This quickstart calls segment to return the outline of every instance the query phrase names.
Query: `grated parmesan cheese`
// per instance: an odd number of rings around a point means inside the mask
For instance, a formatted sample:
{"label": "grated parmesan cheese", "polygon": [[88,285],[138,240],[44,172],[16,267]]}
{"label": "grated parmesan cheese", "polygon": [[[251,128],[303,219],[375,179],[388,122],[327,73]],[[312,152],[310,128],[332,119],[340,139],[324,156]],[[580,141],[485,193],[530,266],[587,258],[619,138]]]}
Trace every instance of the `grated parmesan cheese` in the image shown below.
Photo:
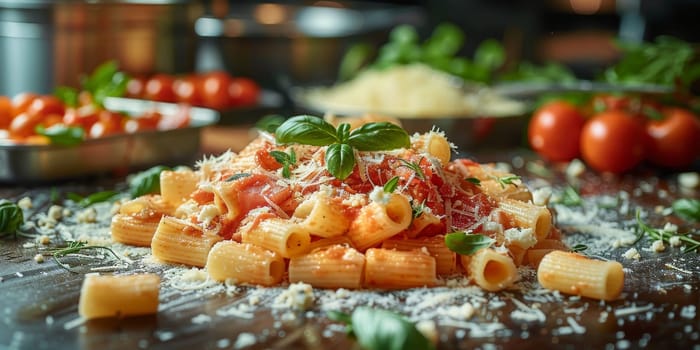
{"label": "grated parmesan cheese", "polygon": [[17,204],[20,208],[25,210],[30,209],[33,207],[32,199],[29,197],[24,197],[18,201]]}
{"label": "grated parmesan cheese", "polygon": [[641,256],[640,254],[637,250],[635,247],[628,249],[622,256],[623,258],[633,260],[631,259],[638,260],[642,257]]}
{"label": "grated parmesan cheese", "polygon": [[512,244],[520,247],[526,249],[532,247],[537,243],[537,239],[534,234],[533,228],[511,228],[504,231],[504,235],[506,244],[508,245]]}

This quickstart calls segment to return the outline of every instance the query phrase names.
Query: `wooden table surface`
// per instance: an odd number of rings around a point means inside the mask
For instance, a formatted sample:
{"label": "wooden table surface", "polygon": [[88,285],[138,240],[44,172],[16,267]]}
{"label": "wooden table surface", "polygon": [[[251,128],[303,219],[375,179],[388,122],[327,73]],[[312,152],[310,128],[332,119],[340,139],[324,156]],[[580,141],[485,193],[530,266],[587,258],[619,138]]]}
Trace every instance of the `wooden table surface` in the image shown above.
{"label": "wooden table surface", "polygon": [[[325,316],[337,304],[341,308],[365,304],[394,310],[419,321],[430,314],[438,332],[439,348],[452,349],[491,348],[659,348],[700,349],[700,254],[670,249],[660,253],[646,251],[651,242],[642,239],[636,246],[642,255],[640,260],[623,259],[621,254],[630,247],[600,249],[590,254],[621,261],[627,270],[623,298],[609,303],[547,292],[538,287],[532,273],[526,273],[515,289],[503,292],[474,294],[474,288],[461,287],[395,292],[369,291],[351,292],[351,299],[339,297],[332,291],[314,290],[315,302],[309,310],[293,311],[275,308],[276,297],[286,288],[240,287],[228,290],[218,283],[198,289],[178,288],[165,283],[161,291],[161,308],[155,316],[82,322],[77,315],[79,291],[85,270],[75,274],[64,270],[50,260],[40,264],[33,260],[38,248],[28,239],[2,238],[0,242],[0,348],[21,349],[209,349],[232,348],[337,349],[351,348],[355,343]],[[619,177],[603,176],[587,171],[580,177],[582,194],[586,200],[602,195],[618,196],[626,192],[626,206],[643,208],[649,214],[647,221],[658,227],[669,221],[678,224],[680,229],[698,232],[700,225],[681,220],[665,211],[676,197],[699,198],[698,190],[684,190],[678,186],[677,174],[640,171]],[[106,176],[33,186],[0,185],[0,198],[15,200],[28,196],[34,198],[34,208],[27,219],[34,220],[52,203],[50,198],[71,192],[88,193],[111,188],[123,188],[124,179]],[[237,151],[253,137],[245,127],[211,127],[203,132],[202,150],[206,154],[217,153],[229,148]],[[513,164],[529,185],[541,184],[542,178],[517,165],[533,157],[527,150],[476,151],[466,154],[480,161],[503,161]],[[433,313],[440,308],[461,306],[468,302],[476,306],[472,318],[457,320]],[[631,233],[633,213],[613,208],[599,214]],[[125,271],[153,271],[167,276],[169,268],[138,257]],[[561,223],[562,231],[571,238],[586,236],[578,226]],[[554,176],[545,180],[560,189],[565,178],[561,170],[555,170]],[[93,225],[95,230],[108,230],[109,220],[103,220]],[[516,317],[514,311],[527,311],[537,316],[531,319]],[[63,229],[72,230],[67,222]]]}

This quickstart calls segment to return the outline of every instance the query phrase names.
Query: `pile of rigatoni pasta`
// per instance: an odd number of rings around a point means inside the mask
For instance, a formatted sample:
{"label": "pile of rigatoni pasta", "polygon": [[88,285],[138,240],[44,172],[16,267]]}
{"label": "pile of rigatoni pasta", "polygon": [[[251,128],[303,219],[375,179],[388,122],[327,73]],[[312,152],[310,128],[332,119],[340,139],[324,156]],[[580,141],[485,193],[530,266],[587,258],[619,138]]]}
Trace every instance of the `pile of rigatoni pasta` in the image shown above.
{"label": "pile of rigatoni pasta", "polygon": [[[114,241],[131,245],[151,247],[153,256],[161,261],[205,268],[210,277],[216,281],[267,286],[303,282],[319,288],[349,288],[401,289],[440,285],[450,276],[465,275],[485,290],[498,291],[508,288],[518,279],[518,266],[528,264],[538,268],[538,279],[544,287],[605,300],[615,299],[620,293],[624,277],[620,263],[593,260],[568,251],[552,224],[552,216],[547,207],[533,204],[531,191],[515,176],[467,159],[451,159],[453,149],[442,133],[432,131],[411,136],[411,147],[387,151],[355,152],[356,164],[348,177],[341,181],[328,172],[324,157],[328,147],[292,144],[278,145],[273,134],[263,133],[238,154],[230,152],[200,161],[194,170],[163,171],[160,175],[161,194],[142,196],[123,203],[110,225]],[[491,244],[468,254],[459,254],[446,245],[445,236],[453,232],[489,237]],[[270,156],[275,151],[294,156],[294,161],[284,165]],[[387,182],[395,181],[395,187],[387,190]]]}

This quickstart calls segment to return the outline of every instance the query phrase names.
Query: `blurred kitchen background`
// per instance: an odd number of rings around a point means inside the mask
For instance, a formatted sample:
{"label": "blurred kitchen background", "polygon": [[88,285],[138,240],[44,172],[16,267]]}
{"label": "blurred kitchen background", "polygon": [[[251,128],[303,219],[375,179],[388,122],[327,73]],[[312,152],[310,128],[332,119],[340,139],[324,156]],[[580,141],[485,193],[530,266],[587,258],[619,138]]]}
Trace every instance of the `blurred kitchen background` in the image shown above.
{"label": "blurred kitchen background", "polygon": [[386,41],[389,31],[398,24],[412,24],[425,36],[440,22],[449,21],[461,27],[466,34],[465,54],[469,55],[482,40],[492,38],[502,42],[511,62],[527,61],[538,62],[556,61],[567,65],[583,78],[592,77],[603,67],[617,61],[619,53],[613,40],[636,41],[649,40],[661,35],[671,35],[696,43],[700,35],[697,16],[700,11],[700,1],[684,0],[411,0],[352,2],[326,0],[314,1],[279,1],[271,2],[228,0],[191,1],[161,0],[140,1],[0,0],[0,95],[11,95],[26,91],[49,93],[58,85],[78,86],[81,77],[106,60],[116,60],[122,70],[134,75],[161,73],[182,74],[191,72],[224,69],[235,75],[251,77],[269,90],[283,89],[284,80],[299,83],[329,82],[336,78],[339,60],[350,45],[363,41],[377,45]]}

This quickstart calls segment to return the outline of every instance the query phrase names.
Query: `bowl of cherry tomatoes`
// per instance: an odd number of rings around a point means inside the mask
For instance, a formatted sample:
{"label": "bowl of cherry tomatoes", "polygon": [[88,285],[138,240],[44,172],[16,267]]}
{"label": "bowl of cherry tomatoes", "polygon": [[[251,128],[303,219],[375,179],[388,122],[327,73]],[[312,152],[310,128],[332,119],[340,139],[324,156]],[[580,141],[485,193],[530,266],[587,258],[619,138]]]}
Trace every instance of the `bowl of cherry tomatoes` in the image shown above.
{"label": "bowl of cherry tomatoes", "polygon": [[700,117],[690,109],[682,106],[663,103],[661,99],[650,96],[627,94],[596,94],[582,104],[574,104],[565,100],[552,100],[543,104],[535,110],[529,122],[528,139],[530,146],[544,159],[553,162],[564,162],[579,158],[596,171],[620,174],[631,170],[642,164],[673,170],[690,169],[700,156]]}
{"label": "bowl of cherry tomatoes", "polygon": [[265,110],[271,110],[281,107],[284,101],[281,95],[273,91],[264,89],[253,79],[246,77],[233,75],[225,71],[209,71],[211,72],[194,73],[179,75],[161,73],[148,76],[136,76],[131,78],[126,87],[126,97],[162,102],[177,103],[184,103],[194,106],[208,108],[218,111],[221,115],[221,122],[232,123],[250,122],[261,115],[266,114]]}

